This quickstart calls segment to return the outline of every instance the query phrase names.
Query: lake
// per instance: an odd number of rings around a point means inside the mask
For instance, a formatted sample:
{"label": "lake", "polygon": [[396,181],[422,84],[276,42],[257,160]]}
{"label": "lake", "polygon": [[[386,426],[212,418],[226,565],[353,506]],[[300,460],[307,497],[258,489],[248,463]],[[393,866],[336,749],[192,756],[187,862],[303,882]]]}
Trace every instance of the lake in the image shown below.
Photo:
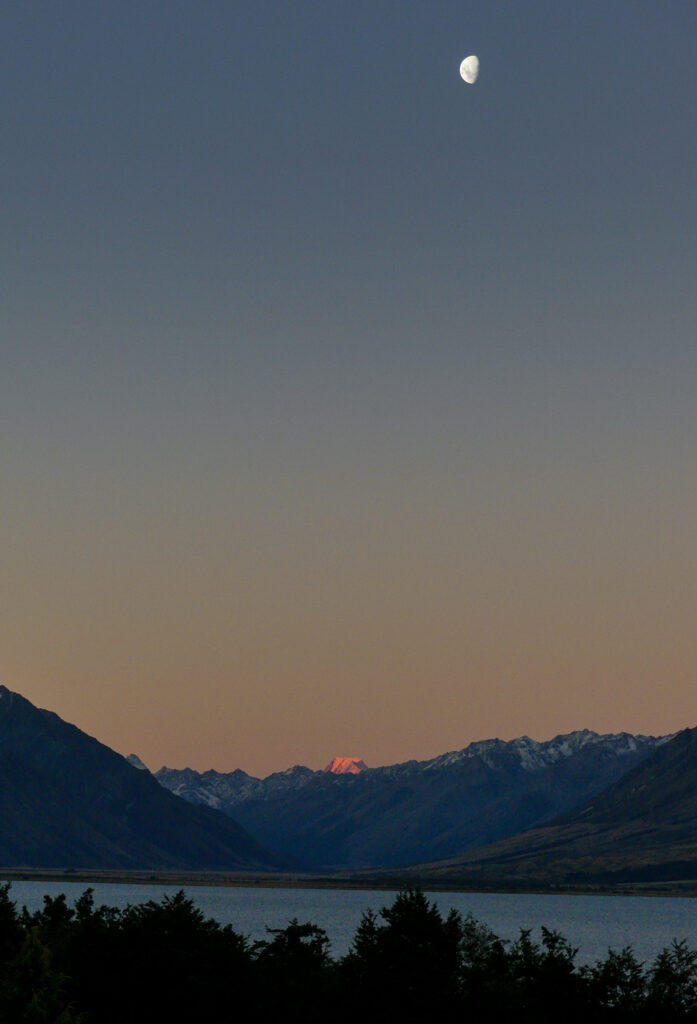
{"label": "lake", "polygon": [[[690,898],[560,894],[428,893],[445,914],[453,907],[464,914],[470,912],[503,938],[516,938],[520,928],[531,928],[538,939],[541,925],[560,931],[579,951],[577,963],[593,962],[605,955],[609,946],[617,949],[630,944],[640,960],[650,960],[674,938],[685,939],[697,949],[697,902]],[[393,901],[396,892],[365,890],[292,889],[256,887],[190,887],[183,889],[203,913],[256,940],[266,936],[266,927],[284,927],[293,917],[322,926],[330,938],[332,955],[339,958],[347,951],[363,912],[370,907],[376,912]],[[119,907],[151,900],[160,901],[166,893],[173,894],[179,886],[94,883],[95,903]],[[70,904],[89,887],[83,883],[15,881],[9,893],[18,906],[26,905],[29,910],[40,908],[45,893],[55,896],[63,891]]]}

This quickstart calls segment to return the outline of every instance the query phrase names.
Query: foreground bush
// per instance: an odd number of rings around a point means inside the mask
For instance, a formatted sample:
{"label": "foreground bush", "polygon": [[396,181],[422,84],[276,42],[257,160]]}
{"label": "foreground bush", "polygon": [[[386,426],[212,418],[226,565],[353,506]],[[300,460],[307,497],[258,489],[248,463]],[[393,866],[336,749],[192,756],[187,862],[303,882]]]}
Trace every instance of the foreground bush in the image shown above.
{"label": "foreground bush", "polygon": [[502,940],[483,923],[453,911],[446,916],[416,888],[400,892],[389,907],[364,913],[347,956],[331,960],[327,934],[314,924],[294,920],[255,943],[202,914],[182,892],[121,910],[95,904],[90,888],[70,907],[63,896],[45,897],[41,910],[17,912],[6,885],[0,885],[0,1024],[180,1024],[222,1024],[229,1021],[368,1022],[402,1018],[427,1022],[494,1021],[538,1024],[581,1021],[652,1022],[697,1021],[697,952],[676,940],[648,966],[639,962],[631,949],[609,950],[606,957],[592,966],[575,966],[576,951],[560,933],[542,928],[539,942],[525,929],[514,942]]}

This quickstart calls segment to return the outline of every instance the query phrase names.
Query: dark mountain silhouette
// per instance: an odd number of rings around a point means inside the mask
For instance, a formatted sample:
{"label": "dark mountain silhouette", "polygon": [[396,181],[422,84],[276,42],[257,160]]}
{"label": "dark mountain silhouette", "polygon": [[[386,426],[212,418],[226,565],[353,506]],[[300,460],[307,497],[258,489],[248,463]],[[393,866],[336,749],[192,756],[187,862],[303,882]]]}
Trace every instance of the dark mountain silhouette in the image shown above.
{"label": "dark mountain silhouette", "polygon": [[697,729],[686,729],[658,748],[651,755],[616,782],[572,812],[558,817],[543,827],[535,828],[440,863],[423,865],[412,869],[425,878],[456,878],[475,882],[503,880],[509,883],[536,884],[684,881],[697,879]]}
{"label": "dark mountain silhouette", "polygon": [[260,870],[283,867],[285,863],[264,849],[230,818],[210,808],[192,806],[162,788],[149,772],[132,767],[124,758],[48,710],[40,710],[20,695],[0,685],[0,865],[6,867],[237,870]]}
{"label": "dark mountain silhouette", "polygon": [[211,771],[200,774],[191,770],[162,769],[155,775],[163,785],[194,803],[207,804],[228,812],[266,846],[283,850],[311,868],[328,870],[388,867],[452,856],[549,819],[573,807],[610,784],[651,753],[659,739],[625,734],[604,737],[585,729],[541,743],[525,737],[512,741],[486,740],[430,760],[340,774],[297,767],[260,780],[238,770],[228,774]]}

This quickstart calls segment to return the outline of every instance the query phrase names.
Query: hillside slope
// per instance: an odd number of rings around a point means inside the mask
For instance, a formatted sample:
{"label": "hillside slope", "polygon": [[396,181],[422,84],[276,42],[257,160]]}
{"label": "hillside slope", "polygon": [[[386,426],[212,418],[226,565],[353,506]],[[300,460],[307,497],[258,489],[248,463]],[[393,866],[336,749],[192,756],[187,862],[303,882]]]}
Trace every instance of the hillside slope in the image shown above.
{"label": "hillside slope", "polygon": [[679,733],[620,779],[573,811],[542,827],[534,828],[457,857],[413,869],[422,877],[470,879],[474,882],[501,880],[531,884],[636,881],[688,880],[697,878],[697,729],[687,729]]}
{"label": "hillside slope", "polygon": [[230,818],[206,807],[195,807],[163,789],[148,772],[138,770],[116,753],[51,712],[38,709],[22,696],[0,685],[0,865],[60,868],[133,868],[211,870],[262,870],[282,867],[285,862],[267,851]]}

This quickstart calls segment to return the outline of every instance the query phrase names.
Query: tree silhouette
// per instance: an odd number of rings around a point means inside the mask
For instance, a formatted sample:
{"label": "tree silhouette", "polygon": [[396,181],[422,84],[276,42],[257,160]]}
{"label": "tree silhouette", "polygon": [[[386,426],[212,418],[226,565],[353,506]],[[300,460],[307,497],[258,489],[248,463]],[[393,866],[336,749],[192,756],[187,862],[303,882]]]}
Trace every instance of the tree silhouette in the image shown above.
{"label": "tree silhouette", "polygon": [[17,952],[22,939],[23,932],[19,920],[15,904],[10,898],[10,883],[0,884],[0,973],[5,963]]}
{"label": "tree silhouette", "polygon": [[329,997],[332,967],[328,952],[329,940],[324,929],[308,922],[301,923],[294,917],[285,928],[267,928],[267,932],[273,938],[256,942],[253,947],[256,964],[259,1000],[263,1016],[274,1017],[279,1014],[284,1020],[323,1021],[331,1010],[331,1002]]}
{"label": "tree silhouette", "polygon": [[5,1024],[81,1024],[83,1017],[75,1012],[67,1000],[65,977],[53,968],[51,952],[40,940],[37,927],[32,927],[26,932],[20,950],[6,965],[0,985],[0,1019]]}
{"label": "tree silhouette", "polygon": [[697,951],[690,949],[685,940],[675,940],[660,952],[651,968],[648,985],[647,1006],[656,1017],[667,1022],[680,1019],[697,1019]]}
{"label": "tree silhouette", "polygon": [[344,981],[348,1000],[358,1012],[367,1005],[372,1006],[376,1013],[409,1015],[420,1014],[426,1019],[443,1019],[457,1009],[459,998],[459,957],[462,923],[460,915],[454,910],[444,919],[436,904],[428,901],[420,889],[408,888],[397,895],[392,905],[381,909],[382,924],[372,911],[363,915],[350,951],[344,961]]}
{"label": "tree silhouette", "polygon": [[603,1017],[621,1022],[635,1019],[645,1002],[647,982],[643,964],[638,961],[631,947],[625,947],[618,951],[610,949],[605,959],[590,967],[583,968],[582,973],[589,983],[589,1002],[597,1007]]}
{"label": "tree silhouette", "polygon": [[647,969],[629,948],[613,951],[593,966],[575,967],[576,949],[558,932],[542,927],[539,940],[524,928],[514,942],[503,940],[472,915],[444,914],[418,889],[405,889],[379,912],[364,912],[347,955],[337,962],[330,959],[328,938],[322,927],[292,919],[285,928],[267,929],[267,938],[252,945],[232,929],[204,916],[183,891],[121,910],[96,904],[89,888],[70,908],[64,896],[46,897],[38,911],[17,913],[6,885],[0,885],[0,1024],[143,1024],[161,1020],[171,1024],[226,1024],[253,1007],[255,1020],[281,1019],[292,1024],[325,1024],[400,1018],[430,1022],[491,1021],[504,1024],[570,1024],[591,1019],[619,1024],[670,1024],[697,1020],[697,953],[683,941],[671,942]]}

